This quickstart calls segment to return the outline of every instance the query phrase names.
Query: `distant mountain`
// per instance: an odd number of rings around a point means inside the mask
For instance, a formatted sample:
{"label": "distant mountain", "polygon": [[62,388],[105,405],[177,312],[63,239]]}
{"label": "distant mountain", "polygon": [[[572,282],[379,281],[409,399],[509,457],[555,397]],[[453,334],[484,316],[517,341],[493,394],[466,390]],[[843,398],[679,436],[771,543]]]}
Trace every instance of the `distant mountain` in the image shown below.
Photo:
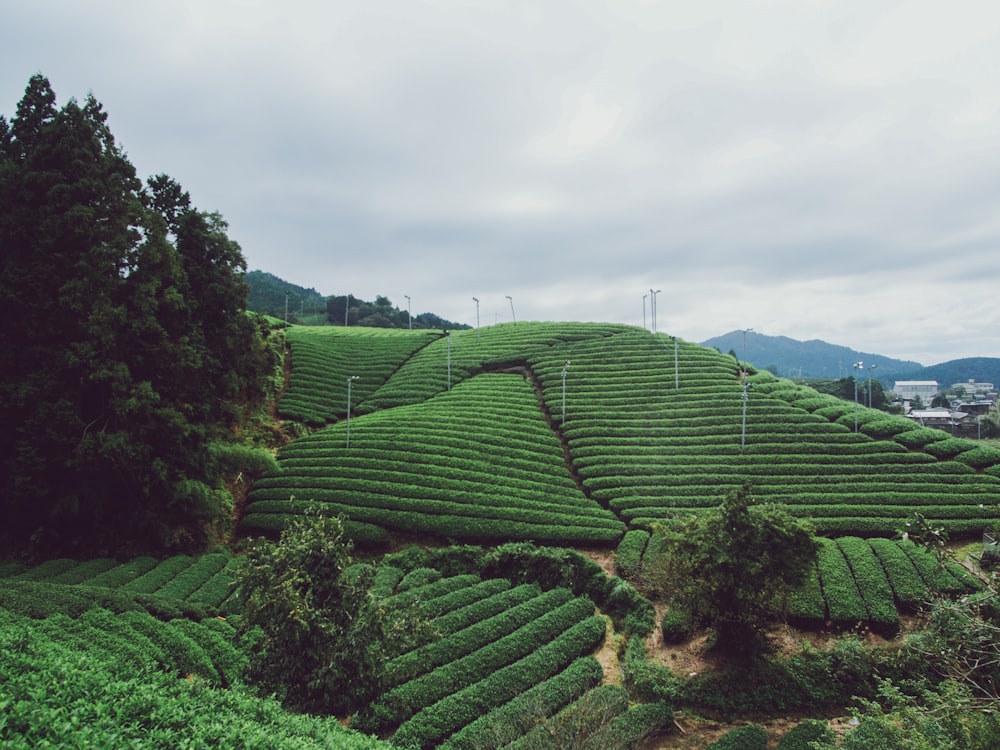
{"label": "distant mountain", "polygon": [[377,296],[374,302],[363,300],[353,295],[325,296],[314,289],[301,287],[285,281],[271,273],[254,269],[246,274],[245,279],[250,288],[247,303],[247,310],[270,315],[280,319],[284,318],[287,304],[288,322],[309,325],[346,324],[353,326],[384,328],[443,329],[466,329],[471,326],[448,321],[433,313],[427,312],[414,315],[411,324],[408,311],[393,305],[387,297]]}
{"label": "distant mountain", "polygon": [[860,352],[845,346],[835,345],[819,340],[800,341],[783,336],[770,336],[752,331],[745,332],[737,330],[701,342],[703,346],[715,347],[724,353],[734,352],[740,360],[744,359],[759,369],[769,369],[784,377],[821,378],[836,379],[854,376],[854,363],[862,362],[867,376],[868,370],[873,364],[877,367],[869,374],[891,388],[892,381],[904,373],[908,374],[923,369],[923,364],[913,361],[900,360],[871,353]]}
{"label": "distant mountain", "polygon": [[246,273],[245,279],[250,288],[247,304],[248,310],[284,319],[287,292],[287,301],[289,316],[321,312],[326,313],[326,298],[313,288],[309,289],[287,282],[272,274],[257,269]]}

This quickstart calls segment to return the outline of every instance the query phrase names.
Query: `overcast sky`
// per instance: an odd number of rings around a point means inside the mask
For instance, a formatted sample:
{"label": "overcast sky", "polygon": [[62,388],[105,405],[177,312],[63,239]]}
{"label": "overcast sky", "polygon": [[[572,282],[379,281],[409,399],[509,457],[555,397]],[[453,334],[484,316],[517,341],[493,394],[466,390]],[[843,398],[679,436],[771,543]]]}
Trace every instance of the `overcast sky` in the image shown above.
{"label": "overcast sky", "polygon": [[382,295],[405,307],[474,325],[478,296],[483,324],[519,320],[588,320],[651,324],[650,289],[657,290],[657,329],[694,342],[737,329],[823,341],[930,365],[963,356],[1000,356],[1000,9],[995,0],[858,0],[607,0],[467,1],[375,0],[32,1],[0,5],[0,110],[10,119],[32,74],[47,75],[60,104],[92,92],[108,112],[111,129],[142,177],[167,172],[189,191],[199,209],[220,211],[251,267],[326,294]]}

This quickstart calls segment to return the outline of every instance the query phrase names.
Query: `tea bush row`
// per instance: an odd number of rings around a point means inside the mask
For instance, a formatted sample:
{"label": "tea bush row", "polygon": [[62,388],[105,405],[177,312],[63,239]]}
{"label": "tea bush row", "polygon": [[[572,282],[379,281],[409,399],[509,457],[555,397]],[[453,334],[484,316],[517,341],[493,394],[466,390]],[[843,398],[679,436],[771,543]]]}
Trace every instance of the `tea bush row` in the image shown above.
{"label": "tea bush row", "polygon": [[393,744],[404,748],[436,746],[449,736],[486,713],[508,702],[520,694],[566,669],[575,659],[592,651],[605,638],[606,622],[602,617],[593,616],[579,622],[557,637],[516,662],[496,671],[466,688],[450,695],[423,709],[401,725],[392,738]]}
{"label": "tea bush row", "polygon": [[527,733],[534,727],[541,716],[551,715],[600,683],[604,676],[602,667],[594,657],[579,657],[563,671],[539,684],[532,687],[506,703],[477,718],[452,735],[440,745],[440,750],[477,750],[482,747],[505,746]]}
{"label": "tea bush row", "polygon": [[[0,745],[13,750],[47,747],[265,747],[277,750],[306,750],[335,747],[345,750],[373,750],[386,744],[344,729],[336,720],[287,713],[276,700],[258,698],[243,688],[214,689],[200,679],[178,680],[176,674],[150,666],[135,670],[95,643],[70,638],[59,627],[41,628],[41,622],[0,610],[0,703],[4,708],[0,731]],[[137,636],[135,643],[150,644],[151,656],[156,650],[152,643]]]}
{"label": "tea bush row", "polygon": [[[441,632],[441,638],[402,654],[389,661],[386,666],[387,678],[390,686],[396,686],[413,679],[424,673],[462,657],[498,638],[506,635],[525,624],[533,617],[538,617],[571,598],[571,594],[566,589],[555,589],[543,595],[537,587],[526,585],[513,590],[508,589],[505,596],[498,597],[490,603],[493,607],[502,602],[503,608],[473,622],[466,622],[464,627],[441,629],[438,620],[444,617],[435,618],[434,627]],[[495,581],[504,581],[504,579],[491,579]],[[481,613],[483,608],[476,608]]]}
{"label": "tea bush row", "polygon": [[585,598],[575,598],[565,589],[553,589],[515,608],[510,612],[495,616],[473,632],[447,639],[444,646],[431,652],[440,660],[438,665],[383,694],[373,707],[372,714],[374,726],[382,729],[405,720],[421,709],[465,688],[492,673],[530,654],[594,612],[594,604]]}

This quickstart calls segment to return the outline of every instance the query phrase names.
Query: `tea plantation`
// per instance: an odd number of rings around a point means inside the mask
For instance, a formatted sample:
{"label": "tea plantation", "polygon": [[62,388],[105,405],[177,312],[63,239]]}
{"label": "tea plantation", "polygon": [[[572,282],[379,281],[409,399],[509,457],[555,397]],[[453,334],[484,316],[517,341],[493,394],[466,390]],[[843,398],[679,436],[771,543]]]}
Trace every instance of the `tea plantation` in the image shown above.
{"label": "tea plantation", "polygon": [[[814,524],[822,539],[816,566],[790,600],[789,621],[804,629],[846,631],[869,629],[890,638],[933,596],[972,593],[978,584],[962,567],[941,568],[927,551],[895,533],[915,511],[957,536],[975,537],[994,521],[1000,497],[1000,451],[837,400],[767,373],[745,372],[730,355],[628,326],[567,323],[519,323],[448,332],[293,327],[287,331],[292,373],[277,410],[300,436],[279,450],[276,469],[255,481],[237,522],[240,536],[273,535],[306,510],[342,517],[364,565],[377,566],[375,594],[388,604],[411,604],[432,624],[435,636],[392,656],[383,693],[346,722],[285,713],[276,701],[254,695],[240,680],[250,644],[236,637],[242,602],[232,583],[237,554],[227,550],[157,559],[53,559],[38,565],[0,564],[1,742],[14,748],[68,745],[466,748],[543,746],[541,738],[580,718],[595,748],[608,736],[626,748],[674,721],[665,696],[644,689],[640,669],[623,680],[616,658],[633,659],[656,624],[652,606],[632,584],[660,552],[651,526],[718,506],[725,495],[748,481],[757,500],[777,503]],[[616,577],[572,548],[613,558]],[[617,656],[609,663],[595,658],[603,647]]]}

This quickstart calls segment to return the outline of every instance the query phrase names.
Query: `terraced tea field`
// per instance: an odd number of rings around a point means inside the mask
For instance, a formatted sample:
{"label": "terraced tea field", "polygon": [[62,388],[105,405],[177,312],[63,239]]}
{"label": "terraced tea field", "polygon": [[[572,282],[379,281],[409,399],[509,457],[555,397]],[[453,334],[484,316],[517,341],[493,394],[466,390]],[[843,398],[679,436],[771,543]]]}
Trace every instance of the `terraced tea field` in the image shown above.
{"label": "terraced tea field", "polygon": [[[717,506],[726,494],[749,480],[753,495],[812,521],[824,537],[813,574],[788,602],[791,621],[805,628],[872,629],[887,636],[933,595],[960,595],[976,586],[962,568],[940,568],[929,553],[894,534],[915,511],[955,534],[977,535],[995,519],[1000,497],[1000,451],[831,398],[766,373],[744,374],[732,356],[628,326],[521,323],[445,333],[290,328],[291,379],[279,412],[310,432],[279,451],[276,470],[256,482],[244,507],[240,532],[274,534],[305,510],[343,516],[347,532],[377,568],[375,594],[386,602],[418,606],[438,636],[394,655],[387,665],[388,688],[350,720],[353,727],[409,748],[532,747],[555,727],[596,715],[588,707],[602,705],[601,722],[583,727],[599,748],[603,737],[632,740],[672,722],[670,708],[649,698],[637,702],[611,668],[595,657],[604,644],[642,639],[655,627],[653,607],[630,583],[658,552],[649,526]],[[0,644],[14,689],[49,695],[37,680],[64,681],[66,659],[86,657],[120,704],[122,694],[152,690],[125,679],[172,679],[155,689],[200,737],[228,737],[190,705],[211,700],[247,738],[266,736],[279,747],[379,747],[384,743],[332,724],[304,724],[238,691],[223,700],[213,690],[237,683],[247,650],[235,637],[241,598],[233,586],[234,554],[215,552],[193,557],[76,560],[59,558],[28,569],[12,562],[0,565]],[[610,577],[571,546],[612,559],[621,577]],[[180,743],[170,719],[151,728],[169,744]],[[75,703],[71,709],[97,727],[102,717]],[[73,725],[52,720],[43,741],[58,743],[52,729]],[[169,692],[193,681],[198,698]]]}
{"label": "terraced tea field", "polygon": [[[360,543],[386,544],[388,532],[408,531],[467,540],[525,539],[549,543],[616,545],[627,528],[647,528],[651,523],[712,507],[748,479],[758,500],[781,503],[829,535],[890,536],[916,511],[955,534],[976,534],[987,525],[1000,499],[1000,451],[823,395],[765,372],[751,374],[744,383],[739,362],[716,351],[627,326],[526,323],[428,335],[343,333],[292,328],[293,364],[290,391],[342,390],[342,397],[329,396],[325,420],[340,419],[287,447],[279,456],[279,471],[259,482],[251,494],[244,525],[247,530],[273,530],[309,506],[347,517]],[[373,364],[367,390],[357,381],[357,403],[348,422],[346,411],[346,365],[295,369],[294,352],[317,361],[344,356]],[[317,374],[330,370],[324,386]]]}

